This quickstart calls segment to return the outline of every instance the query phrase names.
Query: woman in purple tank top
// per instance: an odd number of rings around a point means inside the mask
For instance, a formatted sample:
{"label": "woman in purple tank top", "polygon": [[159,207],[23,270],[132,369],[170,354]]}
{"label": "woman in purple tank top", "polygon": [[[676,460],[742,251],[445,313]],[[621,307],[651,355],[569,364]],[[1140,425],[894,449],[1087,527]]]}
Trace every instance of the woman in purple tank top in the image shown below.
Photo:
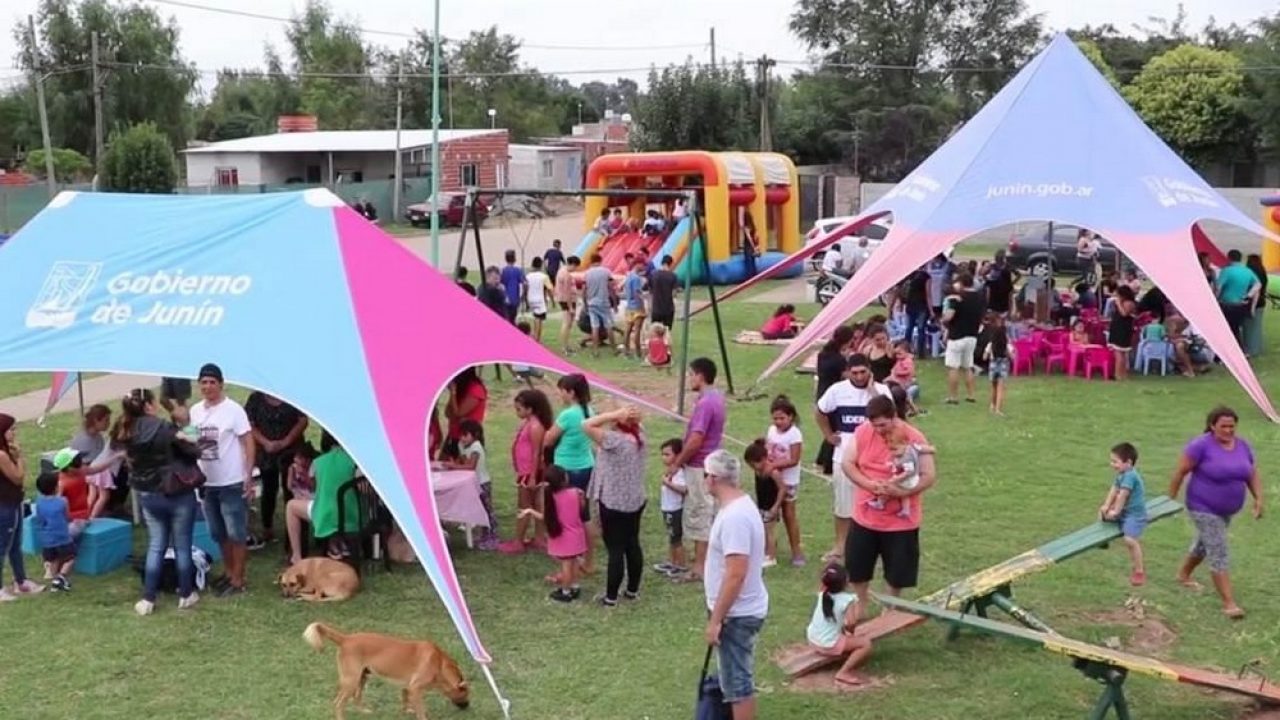
{"label": "woman in purple tank top", "polygon": [[1220,405],[1208,414],[1205,432],[1190,441],[1185,447],[1171,481],[1169,496],[1175,498],[1188,476],[1185,505],[1196,529],[1196,536],[1178,572],[1178,581],[1186,587],[1198,588],[1199,584],[1191,577],[1195,569],[1207,559],[1213,583],[1222,601],[1224,614],[1233,619],[1244,618],[1244,611],[1235,601],[1229,573],[1229,551],[1227,541],[1227,527],[1231,518],[1243,508],[1247,492],[1253,496],[1253,517],[1261,518],[1263,511],[1262,487],[1251,446],[1235,434],[1239,416],[1229,408]]}

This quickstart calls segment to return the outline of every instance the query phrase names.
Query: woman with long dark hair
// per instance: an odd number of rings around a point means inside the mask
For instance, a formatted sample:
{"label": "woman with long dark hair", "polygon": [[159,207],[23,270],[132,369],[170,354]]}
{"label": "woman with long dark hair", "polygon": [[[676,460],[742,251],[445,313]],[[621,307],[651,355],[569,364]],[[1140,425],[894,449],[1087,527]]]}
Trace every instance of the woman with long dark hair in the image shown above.
{"label": "woman with long dark hair", "polygon": [[[130,487],[138,496],[148,533],[148,545],[145,562],[143,597],[135,605],[135,612],[144,616],[152,613],[157,598],[166,550],[172,545],[178,577],[179,609],[189,609],[198,602],[199,596],[194,587],[195,573],[192,557],[192,536],[197,504],[194,479],[199,473],[195,462],[200,453],[193,440],[180,433],[176,424],[157,417],[157,402],[152,390],[140,388],[132,391],[122,399],[122,413],[110,431],[111,446],[124,451],[128,462]],[[174,421],[185,423],[186,406],[174,405]],[[192,479],[184,483],[179,477]]]}
{"label": "woman with long dark hair", "polygon": [[458,443],[461,433],[461,422],[465,420],[473,420],[483,425],[487,408],[487,390],[475,367],[467,367],[455,375],[449,387],[449,394],[445,409],[447,424],[446,438],[442,452],[443,458],[456,459],[458,455]]}
{"label": "woman with long dark hair", "polygon": [[[0,414],[0,601],[14,601],[18,595],[38,593],[45,588],[26,577],[21,546],[23,516],[22,507],[26,471],[24,458],[16,436],[16,419],[7,414]],[[7,557],[14,577],[14,584],[7,589],[3,584],[3,564]]]}
{"label": "woman with long dark hair", "polygon": [[[850,344],[855,338],[855,330],[847,325],[841,325],[835,329],[830,339],[819,351],[816,362],[816,388],[815,401],[823,395],[829,387],[843,379],[846,368],[846,353]],[[833,447],[824,437],[815,461],[826,475],[831,475],[833,468]]]}
{"label": "woman with long dark hair", "polygon": [[643,554],[639,538],[642,514],[647,501],[645,481],[646,473],[645,436],[641,425],[639,412],[632,407],[625,408],[592,417],[583,424],[583,430],[597,446],[596,463],[587,495],[598,506],[601,531],[608,554],[608,564],[606,590],[599,603],[607,607],[615,607],[625,572],[627,583],[623,597],[634,600],[638,595],[643,565]]}
{"label": "woman with long dark hair", "polygon": [[[588,489],[595,464],[591,441],[583,430],[583,425],[592,414],[590,406],[591,398],[590,386],[584,375],[575,373],[561,377],[557,384],[560,399],[565,406],[545,435],[544,446],[553,449],[552,462],[565,470],[570,485],[585,493]],[[588,525],[588,546],[583,560],[584,572],[593,573],[594,535],[592,528]]]}
{"label": "woman with long dark hair", "polygon": [[1248,254],[1246,261],[1246,267],[1256,275],[1260,287],[1254,300],[1251,314],[1245,319],[1243,329],[1245,353],[1251,358],[1257,357],[1262,353],[1264,345],[1263,338],[1263,317],[1268,299],[1267,294],[1268,276],[1259,254]]}

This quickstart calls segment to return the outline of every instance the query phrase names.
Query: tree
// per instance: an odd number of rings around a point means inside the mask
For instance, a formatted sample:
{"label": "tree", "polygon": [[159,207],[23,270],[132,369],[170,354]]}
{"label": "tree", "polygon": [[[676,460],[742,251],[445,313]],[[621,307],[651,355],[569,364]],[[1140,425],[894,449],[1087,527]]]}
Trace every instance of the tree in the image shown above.
{"label": "tree", "polygon": [[104,114],[108,128],[150,121],[161,127],[174,145],[182,148],[192,133],[188,97],[195,87],[196,73],[184,60],[179,49],[179,28],[173,20],[164,21],[154,9],[141,4],[119,5],[102,0],[42,0],[37,11],[37,44],[32,48],[25,21],[15,24],[13,34],[19,45],[21,66],[29,70],[37,58],[43,68],[82,68],[80,72],[61,72],[46,78],[52,144],[69,148],[91,157],[95,153],[92,75],[87,69],[91,61],[91,35],[98,32],[100,59],[104,68]]}
{"label": "tree", "polygon": [[643,150],[701,149],[710,151],[755,149],[758,144],[759,114],[759,89],[754,82],[748,80],[743,62],[713,68],[688,61],[683,65],[650,71],[648,93],[640,99],[634,118],[636,125],[632,135],[632,145]]}
{"label": "tree", "polygon": [[[1249,74],[1246,79],[1246,91],[1242,109],[1264,143],[1267,154],[1273,157],[1280,157],[1280,83],[1276,83],[1276,75],[1268,73]],[[1280,11],[1272,17],[1258,20],[1255,25],[1259,32],[1239,49],[1246,65],[1271,68],[1280,67]]]}
{"label": "tree", "polygon": [[104,189],[119,192],[150,193],[172,193],[175,187],[178,175],[175,155],[168,137],[152,123],[144,123],[113,133],[105,156],[101,179]]}
{"label": "tree", "polygon": [[[521,65],[519,57],[520,42],[512,35],[501,33],[495,26],[483,31],[474,31],[465,39],[456,44],[449,56],[450,70],[467,77],[452,79],[453,92],[452,103],[456,127],[487,127],[491,122],[510,131],[513,140],[520,141],[564,133],[576,118],[578,94],[568,83]],[[488,113],[491,108],[497,112],[492,121]]]}
{"label": "tree", "polygon": [[[63,148],[53,148],[52,152],[55,178],[61,182],[70,182],[83,180],[91,176],[93,169],[92,162],[85,156],[74,150]],[[24,170],[43,179],[47,173],[44,149],[40,148],[32,151],[27,155]]]}
{"label": "tree", "polygon": [[1092,39],[1082,37],[1074,41],[1078,48],[1112,86],[1118,90],[1121,88],[1121,84],[1115,73],[1114,69],[1108,64],[1099,47]]}
{"label": "tree", "polygon": [[28,148],[39,145],[41,141],[33,94],[29,89],[16,89],[0,94],[0,168],[15,166]]}
{"label": "tree", "polygon": [[1223,153],[1235,153],[1231,146],[1240,144],[1245,127],[1241,104],[1244,81],[1241,61],[1229,53],[1185,43],[1152,59],[1125,90],[1125,96],[1150,127],[1177,151],[1195,162],[1205,162],[1221,158]]}
{"label": "tree", "polygon": [[308,0],[303,13],[292,21],[285,32],[294,57],[294,70],[299,75],[300,105],[303,112],[316,116],[321,127],[328,130],[366,129],[381,126],[377,98],[378,83],[364,76],[372,69],[371,51],[363,42],[359,29],[351,22],[334,20],[330,9],[323,0]]}

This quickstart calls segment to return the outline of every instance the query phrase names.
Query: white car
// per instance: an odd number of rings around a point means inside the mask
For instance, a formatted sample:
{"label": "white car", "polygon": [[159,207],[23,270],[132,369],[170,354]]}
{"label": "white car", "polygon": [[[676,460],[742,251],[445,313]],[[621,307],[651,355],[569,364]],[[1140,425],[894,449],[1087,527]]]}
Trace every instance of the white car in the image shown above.
{"label": "white car", "polygon": [[[860,231],[839,242],[847,263],[852,257],[853,250],[860,237],[867,237],[868,247],[873,251],[878,248],[887,235],[891,226],[891,220],[887,217],[881,217],[864,226]],[[841,216],[818,219],[806,236],[805,245],[807,247],[817,242],[834,231],[856,220],[858,216]],[[822,259],[826,251],[822,250],[816,253],[808,259],[809,268],[815,272],[821,267]]]}

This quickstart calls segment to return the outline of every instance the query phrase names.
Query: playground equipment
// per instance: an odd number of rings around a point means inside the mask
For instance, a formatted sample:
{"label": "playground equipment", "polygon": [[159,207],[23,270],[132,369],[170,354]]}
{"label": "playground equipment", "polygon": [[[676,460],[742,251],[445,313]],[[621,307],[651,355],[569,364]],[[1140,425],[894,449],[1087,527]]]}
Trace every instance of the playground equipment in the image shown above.
{"label": "playground equipment", "polygon": [[[1280,234],[1280,193],[1261,199],[1263,208],[1263,227],[1276,234]],[[1280,271],[1280,243],[1264,238],[1262,242],[1262,257],[1264,266],[1267,272],[1271,273]]]}
{"label": "playground equipment", "polygon": [[[957,609],[962,613],[974,612],[980,617],[986,618],[986,610],[994,605],[1031,629],[1051,633],[1047,625],[1012,601],[1012,583],[1028,575],[1040,572],[1062,561],[1121,538],[1122,533],[1118,524],[1113,522],[1096,522],[1090,525],[955,582],[918,601],[931,607],[950,610]],[[927,619],[923,614],[887,613],[858,625],[855,635],[874,641],[924,623]],[[836,663],[841,659],[813,652],[807,652],[792,656],[779,667],[790,676],[796,677]],[[1178,513],[1183,506],[1164,495],[1148,500],[1146,507],[1149,522],[1155,522]],[[953,639],[957,633],[953,630],[948,639]]]}
{"label": "playground equipment", "polygon": [[[671,254],[679,274],[691,273],[695,283],[736,284],[748,279],[748,268],[741,251],[742,238],[754,234],[756,249],[756,271],[767,269],[800,249],[802,240],[799,225],[799,186],[795,168],[788,157],[774,153],[681,151],[662,153],[609,154],[594,160],[587,170],[586,190],[625,189],[637,194],[630,197],[588,197],[585,207],[586,234],[574,252],[582,258],[599,251],[606,266],[616,273],[625,272],[623,257],[645,247],[655,259]],[[622,208],[631,219],[642,220],[652,204],[662,203],[663,217],[672,218],[677,206],[673,199],[645,196],[643,190],[684,190],[696,192],[704,212],[707,256],[705,263],[694,259],[696,227],[687,217],[657,237],[642,237],[639,227],[625,227],[605,237],[593,228],[603,211]],[[783,274],[792,277],[802,270],[798,267]]]}
{"label": "playground equipment", "polygon": [[1280,687],[1263,677],[1246,677],[1252,673],[1248,665],[1234,676],[1175,664],[1065,638],[1058,635],[999,622],[944,608],[925,602],[916,602],[876,594],[877,601],[888,607],[921,619],[930,618],[951,624],[953,632],[961,627],[1039,646],[1048,651],[1064,655],[1072,659],[1073,667],[1089,678],[1104,685],[1103,691],[1088,717],[1092,720],[1103,720],[1114,707],[1118,720],[1130,720],[1130,714],[1122,686],[1130,672],[1161,679],[1244,695],[1267,703],[1280,704]]}

